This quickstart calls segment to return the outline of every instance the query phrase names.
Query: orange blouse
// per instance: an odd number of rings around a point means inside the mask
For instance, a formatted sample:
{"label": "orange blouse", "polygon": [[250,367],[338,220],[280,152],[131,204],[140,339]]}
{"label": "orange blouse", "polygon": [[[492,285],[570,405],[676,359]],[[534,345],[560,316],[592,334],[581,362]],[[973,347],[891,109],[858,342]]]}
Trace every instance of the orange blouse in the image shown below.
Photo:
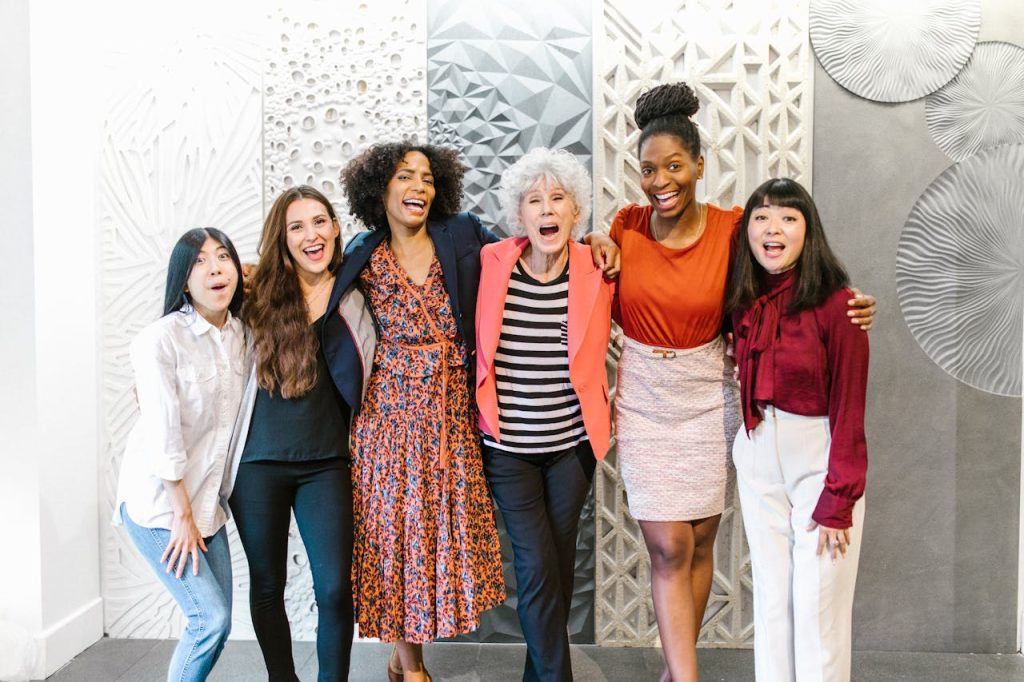
{"label": "orange blouse", "polygon": [[651,205],[630,204],[617,213],[610,230],[610,236],[621,249],[622,268],[613,316],[628,337],[648,345],[680,349],[700,346],[714,339],[721,332],[724,310],[724,298],[733,234],[742,215],[741,207],[726,210],[708,204],[705,230],[695,243],[683,249],[667,248],[653,239],[650,232]]}

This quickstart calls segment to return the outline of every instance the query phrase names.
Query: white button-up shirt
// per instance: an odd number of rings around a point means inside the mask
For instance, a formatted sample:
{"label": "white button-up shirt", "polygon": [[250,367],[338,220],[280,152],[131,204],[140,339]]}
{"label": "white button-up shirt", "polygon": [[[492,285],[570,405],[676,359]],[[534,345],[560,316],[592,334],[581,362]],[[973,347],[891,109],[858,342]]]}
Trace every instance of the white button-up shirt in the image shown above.
{"label": "white button-up shirt", "polygon": [[161,481],[183,481],[189,497],[196,526],[204,538],[213,535],[226,523],[228,516],[225,479],[230,476],[229,447],[245,383],[248,359],[243,323],[229,315],[223,329],[218,329],[187,307],[147,326],[134,340],[130,349],[140,415],[128,438],[121,467],[114,517],[117,524],[122,501],[130,518],[141,527],[170,528],[174,513]]}

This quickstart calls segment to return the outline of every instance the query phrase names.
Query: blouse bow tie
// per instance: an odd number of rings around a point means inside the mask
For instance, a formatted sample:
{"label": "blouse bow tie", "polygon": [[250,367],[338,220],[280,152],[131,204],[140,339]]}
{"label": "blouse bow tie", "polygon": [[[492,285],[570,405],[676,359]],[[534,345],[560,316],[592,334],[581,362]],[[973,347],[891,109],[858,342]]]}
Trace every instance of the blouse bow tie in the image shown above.
{"label": "blouse bow tie", "polygon": [[758,403],[771,403],[774,398],[774,346],[779,334],[779,325],[783,310],[789,297],[781,294],[791,288],[794,280],[793,271],[789,271],[771,286],[770,290],[755,301],[741,319],[738,332],[747,341],[741,345],[737,361],[739,367],[741,395],[745,428],[749,434],[761,421],[762,417]]}

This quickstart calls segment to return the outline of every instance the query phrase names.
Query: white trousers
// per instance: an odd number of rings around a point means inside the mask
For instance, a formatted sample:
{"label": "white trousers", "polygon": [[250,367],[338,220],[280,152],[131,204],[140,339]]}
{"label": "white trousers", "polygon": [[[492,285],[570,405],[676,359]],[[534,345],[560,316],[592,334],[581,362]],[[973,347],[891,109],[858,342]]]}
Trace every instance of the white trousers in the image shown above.
{"label": "white trousers", "polygon": [[733,450],[742,515],[750,551],[753,576],[756,678],[759,682],[818,681],[841,682],[850,680],[852,608],[863,526],[864,499],[855,504],[848,552],[833,563],[829,552],[816,556],[819,529],[806,530],[825,483],[830,440],[828,418],[795,415],[767,406],[764,419],[749,437],[741,425]]}

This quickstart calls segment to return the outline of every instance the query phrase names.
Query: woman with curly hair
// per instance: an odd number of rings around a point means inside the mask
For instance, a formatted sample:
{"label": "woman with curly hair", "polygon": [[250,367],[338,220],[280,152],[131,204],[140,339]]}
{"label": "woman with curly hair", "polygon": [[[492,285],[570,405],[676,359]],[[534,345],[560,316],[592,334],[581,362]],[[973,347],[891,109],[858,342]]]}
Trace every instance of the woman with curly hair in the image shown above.
{"label": "woman with curly hair", "polygon": [[422,644],[440,637],[452,637],[479,627],[481,613],[506,600],[495,517],[483,475],[472,393],[471,361],[475,344],[474,320],[482,245],[498,240],[470,213],[460,213],[462,168],[454,151],[434,146],[391,143],[372,146],[345,167],[343,181],[352,212],[370,229],[353,237],[346,250],[343,272],[357,274],[349,286],[361,288],[378,329],[379,341],[365,361],[372,361],[366,393],[353,425],[353,502],[355,525],[353,572],[356,612],[360,635],[397,643],[388,667],[389,679],[430,680],[422,659]]}
{"label": "woman with curly hair", "polygon": [[[696,645],[712,583],[714,543],[720,518],[728,502],[731,444],[741,422],[738,389],[722,335],[726,281],[740,208],[724,209],[697,200],[697,182],[705,172],[698,128],[691,119],[701,106],[693,90],[686,83],[663,84],[639,96],[634,114],[639,133],[640,185],[650,204],[622,207],[613,221],[609,235],[620,246],[622,267],[614,316],[624,332],[624,346],[619,363],[615,415],[618,462],[632,514],[638,521],[651,559],[652,596],[666,665],[662,680],[697,680]],[[870,327],[874,298],[856,296],[850,303],[867,309],[852,311],[852,323]]]}
{"label": "woman with curly hair", "polygon": [[287,577],[289,526],[293,512],[308,554],[318,614],[317,649],[320,681],[347,679],[353,627],[350,573],[352,542],[352,501],[348,445],[350,416],[358,406],[360,391],[356,348],[359,338],[373,337],[373,326],[356,317],[344,317],[344,310],[361,310],[360,302],[332,298],[342,254],[339,225],[330,201],[313,187],[301,186],[284,191],[275,201],[264,224],[259,247],[260,261],[242,313],[252,332],[254,363],[241,412],[239,439],[234,448],[237,476],[230,502],[250,571],[250,615],[271,681],[292,681],[296,678],[284,594]]}

